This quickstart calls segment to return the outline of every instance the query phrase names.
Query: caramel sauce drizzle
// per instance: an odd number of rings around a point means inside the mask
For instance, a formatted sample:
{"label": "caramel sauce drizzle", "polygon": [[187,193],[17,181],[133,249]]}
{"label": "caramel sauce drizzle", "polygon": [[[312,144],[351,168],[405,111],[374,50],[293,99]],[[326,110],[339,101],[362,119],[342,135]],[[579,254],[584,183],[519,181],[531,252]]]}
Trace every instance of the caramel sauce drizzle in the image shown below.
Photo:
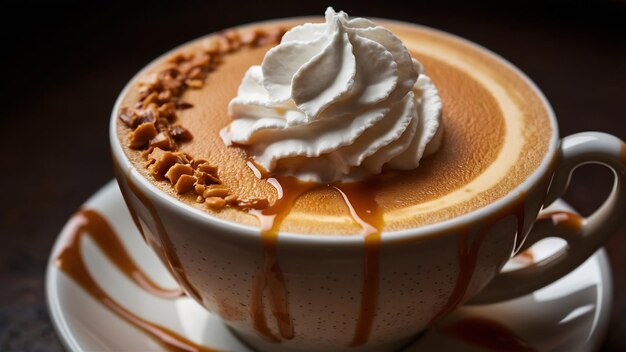
{"label": "caramel sauce drizzle", "polygon": [[[265,253],[264,262],[254,281],[251,306],[253,322],[256,330],[272,342],[280,342],[281,338],[292,339],[295,335],[294,326],[289,311],[286,284],[277,257],[278,234],[281,223],[291,210],[297,199],[310,190],[321,187],[332,187],[340,193],[348,207],[353,218],[361,227],[365,243],[365,259],[362,295],[359,316],[351,346],[359,346],[368,341],[378,304],[379,280],[379,254],[383,219],[382,212],[375,200],[374,196],[379,181],[375,179],[359,182],[324,186],[313,182],[303,182],[292,176],[280,176],[266,179],[278,190],[278,200],[267,209],[248,211],[259,219],[261,226],[261,239]],[[277,322],[280,338],[271,332],[267,324],[263,300],[266,291],[272,313]],[[247,164],[260,179],[268,174],[263,172],[252,161]]]}
{"label": "caramel sauce drizzle", "polygon": [[[135,226],[138,230],[146,244],[150,245],[149,241],[144,232],[143,227],[137,214],[134,208],[130,206],[130,200],[129,196],[120,184],[119,188],[130,215],[133,222]],[[114,174],[117,180],[121,180],[127,178],[127,175],[121,170],[119,166],[119,162],[117,161],[114,153],[111,152],[113,161],[113,168]]]}
{"label": "caramel sauce drizzle", "polygon": [[359,315],[354,335],[350,346],[360,346],[368,341],[378,306],[380,266],[380,253],[381,233],[383,225],[383,212],[375,200],[374,196],[379,184],[375,178],[370,180],[354,183],[340,184],[333,187],[339,191],[348,207],[353,218],[361,227],[364,238],[365,254],[364,262],[362,294]]}
{"label": "caramel sauce drizzle", "polygon": [[451,295],[446,303],[431,320],[428,325],[431,326],[435,324],[459,306],[463,302],[475,271],[479,252],[485,238],[495,224],[506,216],[512,215],[516,218],[517,226],[517,232],[514,247],[514,252],[520,249],[524,239],[525,199],[526,195],[522,194],[518,199],[508,206],[484,220],[476,233],[474,239],[470,246],[470,228],[466,226],[461,226],[449,232],[458,234],[458,244],[459,272],[456,284]]}
{"label": "caramel sauce drizzle", "polygon": [[620,155],[622,162],[626,164],[626,143],[622,143],[620,153]]}
{"label": "caramel sauce drizzle", "polygon": [[254,283],[252,292],[251,311],[253,322],[256,330],[271,341],[280,343],[280,338],[272,333],[267,324],[263,300],[265,291],[267,293],[271,311],[277,323],[280,336],[285,339],[291,339],[295,336],[293,323],[289,311],[286,285],[277,256],[278,235],[280,224],[289,213],[295,202],[300,196],[318,185],[317,183],[307,182],[302,182],[294,177],[281,176],[275,179],[267,179],[277,181],[271,183],[277,188],[279,197],[273,205],[263,210],[249,210],[254,215],[259,219],[261,226],[261,240],[265,255],[262,267],[257,274]]}
{"label": "caramel sauce drizzle", "polygon": [[475,346],[491,351],[528,352],[536,351],[523,340],[522,340],[501,323],[485,318],[477,317],[466,318],[440,329],[445,333],[458,339],[469,343]]}
{"label": "caramel sauce drizzle", "polygon": [[122,273],[149,293],[166,298],[173,298],[181,296],[181,291],[164,289],[158,286],[139,269],[129,255],[115,232],[106,220],[94,210],[82,209],[73,216],[66,226],[62,238],[66,238],[66,242],[55,262],[59,269],[71,278],[89,294],[120,317],[146,333],[165,348],[172,351],[206,352],[217,351],[212,349],[199,345],[162,326],[150,322],[134,314],[114,300],[102,289],[91,275],[81,255],[80,245],[82,237],[86,235],[90,236],[107,257]]}
{"label": "caramel sauce drizzle", "polygon": [[477,252],[482,242],[481,234],[477,234],[471,249],[469,243],[469,227],[457,227],[458,245],[458,258],[459,272],[456,284],[451,294],[446,303],[429,322],[428,327],[433,325],[456,308],[461,302],[465,295],[471,281],[475,267],[476,261],[476,257],[472,254]]}
{"label": "caramel sauce drizzle", "polygon": [[[171,273],[183,287],[184,291],[198,302],[202,302],[202,298],[188,280],[176,251],[155,206],[152,204],[151,200],[142,193],[138,188],[130,176],[130,168],[125,176],[126,182],[133,195],[140,201],[150,214],[152,221],[156,227],[159,241],[165,252]],[[149,231],[148,227],[143,227],[137,217],[136,225],[139,223],[140,232]],[[124,199],[128,201],[130,195],[124,195]],[[131,204],[127,203],[127,208],[132,208]]]}

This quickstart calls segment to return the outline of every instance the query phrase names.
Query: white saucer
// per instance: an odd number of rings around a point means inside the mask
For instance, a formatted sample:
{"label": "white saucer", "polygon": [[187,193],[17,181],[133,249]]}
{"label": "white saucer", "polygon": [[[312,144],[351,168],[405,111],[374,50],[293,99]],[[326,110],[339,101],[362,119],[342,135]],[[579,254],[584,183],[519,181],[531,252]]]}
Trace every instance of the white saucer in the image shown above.
{"label": "white saucer", "polygon": [[[605,252],[600,250],[576,270],[553,284],[524,297],[498,304],[467,307],[462,307],[441,323],[443,327],[461,318],[474,317],[485,317],[501,323],[527,344],[540,351],[590,351],[598,349],[606,332],[612,296],[611,274]],[[72,351],[155,351],[163,348],[142,332],[120,318],[91,297],[55,266],[54,257],[59,251],[64,239],[59,235],[48,264],[46,282],[46,294],[53,322],[65,346]],[[237,352],[250,350],[233,336],[217,316],[210,314],[189,298],[171,300],[159,298],[146,293],[123,275],[111,264],[88,237],[83,237],[82,254],[91,273],[110,296],[138,316],[166,327],[195,342],[220,350]],[[145,244],[130,218],[116,183],[112,180],[84,204],[105,216],[120,235],[122,241],[135,261],[147,274],[164,287],[176,288],[176,283],[153,253]],[[446,334],[434,328],[404,350],[412,352],[474,350],[471,345]],[[559,240],[547,239],[531,248],[534,258],[541,258],[557,250],[563,243]],[[570,209],[565,203],[561,202],[551,209]]]}

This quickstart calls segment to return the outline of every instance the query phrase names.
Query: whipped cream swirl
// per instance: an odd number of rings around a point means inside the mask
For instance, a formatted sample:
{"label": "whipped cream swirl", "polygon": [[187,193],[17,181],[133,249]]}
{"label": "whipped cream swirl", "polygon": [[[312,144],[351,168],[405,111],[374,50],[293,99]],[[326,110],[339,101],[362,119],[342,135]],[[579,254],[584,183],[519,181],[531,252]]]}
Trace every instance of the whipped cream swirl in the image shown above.
{"label": "whipped cream swirl", "polygon": [[442,104],[437,90],[419,62],[411,57],[406,47],[392,32],[364,18],[349,19],[345,12],[336,13],[330,6],[325,13],[325,23],[300,25],[287,32],[278,45],[267,52],[261,66],[252,66],[246,73],[238,90],[238,95],[228,104],[232,122],[222,133],[224,140],[248,146],[247,150],[256,162],[275,175],[292,175],[302,180],[323,183],[358,180],[379,173],[384,169],[405,170],[417,168],[422,157],[433,153],[438,149],[441,138],[440,118]]}

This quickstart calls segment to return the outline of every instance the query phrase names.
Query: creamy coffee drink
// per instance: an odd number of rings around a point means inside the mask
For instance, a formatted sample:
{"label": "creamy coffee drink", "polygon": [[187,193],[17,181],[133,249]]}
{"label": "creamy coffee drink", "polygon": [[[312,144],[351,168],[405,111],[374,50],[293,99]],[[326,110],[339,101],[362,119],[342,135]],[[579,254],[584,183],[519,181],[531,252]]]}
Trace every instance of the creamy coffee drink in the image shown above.
{"label": "creamy coffee drink", "polygon": [[[548,108],[531,83],[515,69],[487,51],[453,36],[418,26],[378,20],[375,25],[383,26],[400,39],[415,63],[415,81],[396,63],[398,75],[405,75],[411,86],[397,97],[393,95],[398,86],[386,86],[384,67],[379,68],[358,56],[370,49],[358,47],[358,42],[351,42],[356,61],[353,65],[370,68],[369,75],[379,74],[380,89],[365,97],[376,102],[385,100],[404,101],[423,109],[419,116],[407,117],[406,123],[429,129],[430,133],[420,145],[423,155],[410,164],[407,158],[384,159],[385,163],[374,160],[366,173],[339,172],[341,164],[321,163],[320,178],[305,177],[306,172],[295,175],[305,181],[338,182],[349,181],[351,177],[367,179],[375,189],[375,200],[382,213],[385,231],[406,229],[447,220],[480,208],[509,193],[537,169],[547,151],[552,131]],[[245,136],[245,128],[234,123],[233,111],[251,112],[243,103],[231,103],[236,97],[241,98],[242,79],[260,77],[258,73],[246,74],[253,66],[262,67],[265,80],[282,75],[280,66],[269,72],[265,66],[272,61],[267,52],[278,45],[283,32],[307,22],[324,23],[323,17],[271,22],[251,27],[243,27],[188,43],[159,59],[135,78],[122,100],[117,132],[126,154],[138,171],[163,191],[190,205],[223,219],[253,226],[260,226],[257,218],[249,209],[267,207],[276,201],[278,192],[269,176],[285,173],[278,167],[261,178],[258,169],[268,168],[272,158],[255,147],[255,142],[267,139],[267,131]],[[336,188],[311,185],[295,202],[289,214],[279,227],[285,232],[345,235],[362,233],[361,226],[354,221],[341,193]],[[160,177],[152,168],[164,156],[154,155],[154,149],[171,150],[175,143],[179,166],[162,170]],[[304,90],[300,97],[308,113],[293,117],[293,125],[303,124],[298,119],[317,115],[323,105]],[[219,179],[222,186],[208,193],[206,184],[197,188],[197,168],[204,160],[207,177]],[[163,88],[179,74],[186,71],[184,84]],[[317,82],[314,72],[297,84],[306,88]],[[284,103],[269,107],[281,114],[291,105]],[[384,52],[387,38],[374,46]],[[427,99],[435,94],[440,100],[440,106]],[[348,30],[369,25],[356,21]],[[308,163],[294,156],[293,165]],[[314,28],[309,33],[292,35],[318,35]],[[277,83],[276,94],[285,89]],[[343,113],[358,113],[347,108]],[[173,101],[170,95],[180,95]]]}

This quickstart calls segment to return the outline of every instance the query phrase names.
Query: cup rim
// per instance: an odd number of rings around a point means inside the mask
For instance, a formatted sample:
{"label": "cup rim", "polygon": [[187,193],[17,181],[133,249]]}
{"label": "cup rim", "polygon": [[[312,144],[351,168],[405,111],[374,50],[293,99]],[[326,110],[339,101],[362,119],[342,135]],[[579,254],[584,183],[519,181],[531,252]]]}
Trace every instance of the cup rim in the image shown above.
{"label": "cup rim", "polygon": [[[490,55],[517,74],[534,92],[543,104],[547,112],[552,131],[547,151],[538,167],[521,183],[504,196],[487,205],[464,214],[442,221],[417,227],[391,231],[382,231],[381,242],[391,242],[422,238],[438,233],[445,233],[445,230],[469,225],[503,209],[518,200],[521,194],[526,193],[542,179],[550,170],[559,142],[559,132],[556,117],[552,107],[542,91],[526,74],[503,57],[479,44],[454,34],[428,26],[397,20],[373,17],[368,17],[376,22],[387,23],[424,29],[460,42]],[[111,115],[109,126],[109,136],[114,162],[119,162],[125,171],[131,170],[128,174],[144,193],[152,195],[172,210],[209,226],[217,227],[234,235],[256,239],[260,238],[259,228],[219,218],[166,194],[144,177],[132,164],[124,152],[118,137],[116,128],[118,121],[117,115],[124,96],[139,77],[163,59],[183,47],[218,33],[213,32],[181,44],[159,56],[146,65],[133,76],[124,87],[116,99]],[[280,242],[287,244],[315,244],[350,245],[363,243],[363,236],[355,235],[342,236],[298,233],[279,231]],[[318,16],[301,16],[259,21],[241,25],[232,28],[243,28],[262,25],[270,25],[277,22],[300,21],[310,21],[323,18]]]}

